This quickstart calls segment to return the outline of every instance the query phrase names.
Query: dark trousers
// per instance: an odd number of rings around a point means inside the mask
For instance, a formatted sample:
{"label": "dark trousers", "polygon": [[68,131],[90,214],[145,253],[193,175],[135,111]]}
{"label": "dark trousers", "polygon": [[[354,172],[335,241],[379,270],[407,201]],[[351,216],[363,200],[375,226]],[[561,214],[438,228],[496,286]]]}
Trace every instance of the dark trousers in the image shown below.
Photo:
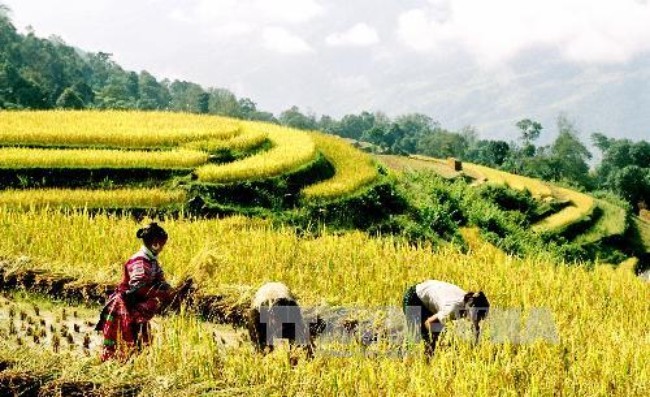
{"label": "dark trousers", "polygon": [[434,315],[431,311],[427,309],[416,293],[416,286],[411,286],[406,291],[403,298],[403,311],[405,315],[408,329],[411,335],[418,334],[425,345],[425,351],[428,356],[432,355],[435,349],[436,345],[441,329],[434,329],[430,331],[425,325],[425,321],[430,317]]}

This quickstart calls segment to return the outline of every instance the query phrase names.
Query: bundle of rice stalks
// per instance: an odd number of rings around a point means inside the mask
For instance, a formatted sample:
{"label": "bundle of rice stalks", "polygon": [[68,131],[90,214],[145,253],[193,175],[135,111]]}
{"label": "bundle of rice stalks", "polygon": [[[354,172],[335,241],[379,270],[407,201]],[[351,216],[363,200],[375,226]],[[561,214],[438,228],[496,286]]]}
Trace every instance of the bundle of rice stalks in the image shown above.
{"label": "bundle of rice stalks", "polygon": [[220,293],[207,295],[198,294],[194,295],[188,304],[190,309],[208,321],[218,323],[226,323],[235,326],[244,326],[246,322],[246,312],[250,305],[250,303],[255,291],[251,286],[227,286],[220,289]]}

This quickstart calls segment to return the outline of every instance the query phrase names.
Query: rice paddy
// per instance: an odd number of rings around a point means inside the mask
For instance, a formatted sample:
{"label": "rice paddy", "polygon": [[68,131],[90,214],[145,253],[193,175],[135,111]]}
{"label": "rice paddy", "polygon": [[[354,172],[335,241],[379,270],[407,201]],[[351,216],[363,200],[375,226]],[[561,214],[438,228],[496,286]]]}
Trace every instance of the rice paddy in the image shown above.
{"label": "rice paddy", "polygon": [[[158,396],[168,394],[268,394],[369,395],[379,390],[388,395],[401,394],[457,393],[531,395],[549,394],[645,396],[650,389],[650,345],[648,301],[650,294],[646,284],[629,272],[617,271],[608,266],[597,266],[593,271],[581,266],[561,266],[536,258],[519,259],[507,256],[468,234],[471,250],[464,254],[450,247],[434,249],[426,246],[413,246],[395,240],[371,238],[361,233],[338,235],[325,233],[322,237],[311,239],[299,238],[290,230],[276,230],[262,223],[238,218],[212,221],[168,220],[164,224],[170,233],[170,243],[160,258],[170,278],[177,281],[186,272],[198,275],[199,288],[208,291],[226,286],[255,287],[267,280],[282,280],[294,289],[305,307],[324,304],[333,308],[359,308],[367,314],[381,315],[388,306],[399,307],[403,291],[414,282],[433,277],[453,282],[464,287],[484,290],[494,306],[480,343],[475,347],[451,328],[430,364],[421,358],[417,345],[400,349],[389,340],[365,349],[353,340],[319,340],[316,358],[291,367],[282,349],[268,356],[257,355],[246,341],[227,347],[195,318],[182,315],[163,318],[153,345],[121,368],[116,364],[100,365],[96,356],[81,358],[52,352],[49,348],[30,351],[8,347],[7,342],[0,342],[0,359],[18,361],[17,368],[37,372],[47,362],[58,379],[74,379],[109,385],[138,379],[143,388],[140,395]],[[55,212],[31,214],[5,212],[0,215],[4,238],[0,243],[0,252],[9,256],[18,253],[35,258],[31,266],[47,259],[51,270],[91,280],[117,282],[122,261],[138,246],[131,233],[138,226],[130,219],[105,216],[66,216]],[[54,244],[62,229],[67,237],[67,245]],[[615,312],[624,307],[626,316],[603,316],[598,313]]]}

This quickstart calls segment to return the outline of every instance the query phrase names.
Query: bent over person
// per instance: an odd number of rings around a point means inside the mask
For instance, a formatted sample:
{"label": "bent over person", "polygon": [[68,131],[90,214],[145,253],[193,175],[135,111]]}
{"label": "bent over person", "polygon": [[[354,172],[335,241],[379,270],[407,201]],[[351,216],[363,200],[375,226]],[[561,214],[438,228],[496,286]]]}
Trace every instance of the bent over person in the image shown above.
{"label": "bent over person", "polygon": [[488,299],[482,291],[476,292],[467,292],[456,285],[441,281],[433,280],[428,280],[421,283],[414,285],[407,289],[403,298],[403,308],[409,330],[419,334],[425,344],[425,352],[428,358],[433,355],[438,338],[448,320],[454,320],[467,317],[472,323],[477,343],[480,333],[480,322],[487,317],[490,305]]}
{"label": "bent over person", "polygon": [[261,286],[257,291],[253,299],[248,313],[247,326],[251,340],[258,351],[264,353],[273,352],[274,344],[274,338],[283,338],[288,339],[291,348],[298,346],[305,350],[309,358],[313,357],[313,345],[308,328],[305,323],[299,306],[295,297],[284,283],[276,282],[270,282]]}
{"label": "bent over person", "polygon": [[108,300],[102,311],[96,330],[103,332],[104,341],[101,356],[102,362],[114,358],[125,359],[134,351],[150,343],[150,320],[164,308],[173,302],[177,302],[184,298],[191,285],[191,280],[187,280],[178,288],[174,289],[166,282],[163,270],[158,260],[158,256],[167,242],[168,236],[164,229],[156,223],[151,223],[137,231],[136,237],[143,240],[143,247],[124,264],[122,281]]}

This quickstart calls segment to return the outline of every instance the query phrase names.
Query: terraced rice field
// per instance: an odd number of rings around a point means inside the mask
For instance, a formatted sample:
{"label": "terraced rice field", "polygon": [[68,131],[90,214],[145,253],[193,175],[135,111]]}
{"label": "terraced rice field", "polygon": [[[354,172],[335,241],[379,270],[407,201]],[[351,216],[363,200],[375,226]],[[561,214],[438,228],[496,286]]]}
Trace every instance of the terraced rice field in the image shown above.
{"label": "terraced rice field", "polygon": [[191,142],[210,139],[229,139],[239,135],[239,124],[233,120],[211,116],[201,116],[178,113],[155,112],[95,111],[31,111],[27,112],[0,112],[0,146],[81,147],[138,148],[167,148],[176,147]]}
{"label": "terraced rice field", "polygon": [[[500,183],[519,190],[529,190],[534,197],[541,199],[555,199],[572,203],[558,212],[547,217],[533,226],[533,230],[542,231],[560,232],[572,225],[591,217],[596,207],[596,201],[592,197],[582,193],[568,189],[550,185],[540,180],[512,174],[482,166],[468,163],[463,163],[463,170],[477,180],[485,179],[491,182]],[[603,210],[610,210],[607,222],[612,223],[611,228],[615,228],[620,223],[620,219],[612,220],[612,216],[619,214],[619,212],[608,206]],[[598,238],[593,234],[589,239]]]}
{"label": "terraced rice field", "polygon": [[251,123],[251,128],[263,129],[267,132],[272,148],[265,152],[231,163],[219,165],[206,165],[195,170],[200,181],[215,183],[229,183],[239,181],[262,179],[275,177],[295,170],[316,159],[318,152],[315,144],[307,133],[291,130],[287,128],[260,123]]}
{"label": "terraced rice field", "polygon": [[430,170],[447,179],[452,179],[461,176],[461,173],[450,168],[444,161],[423,156],[409,156],[409,157],[394,155],[377,155],[376,158],[382,163],[392,170],[399,172],[404,172],[426,170]]}
{"label": "terraced rice field", "polygon": [[[159,112],[48,111],[44,112],[7,112],[0,114],[0,189],[0,205],[25,209],[48,206],[102,208],[156,207],[182,203],[187,198],[181,191],[190,179],[197,179],[196,183],[231,185],[282,177],[313,165],[323,154],[336,168],[334,177],[305,189],[304,196],[307,200],[318,199],[332,200],[359,191],[379,177],[376,166],[370,157],[335,138],[298,131],[276,125],[208,116]],[[92,186],[68,186],[68,180],[74,179],[81,174]],[[179,172],[187,172],[182,181]],[[167,169],[168,173],[152,172]],[[69,179],[62,173],[69,173]],[[98,190],[107,187],[111,190]]]}
{"label": "terraced rice field", "polygon": [[370,156],[353,148],[342,139],[334,136],[312,132],[311,137],[314,141],[318,149],[335,168],[335,175],[331,178],[322,182],[309,186],[301,192],[307,199],[333,199],[352,194],[367,186],[378,179],[377,166]]}
{"label": "terraced rice field", "polygon": [[554,197],[555,193],[552,188],[542,181],[532,178],[512,174],[487,167],[469,163],[463,163],[463,171],[475,179],[480,180],[486,179],[492,182],[507,185],[512,188],[520,190],[529,190],[532,195],[541,199],[548,197]]}
{"label": "terraced rice field", "polygon": [[0,190],[0,206],[9,209],[21,209],[26,210],[45,207],[56,208],[86,208],[90,209],[113,208],[154,208],[177,204],[183,204],[186,200],[186,192],[179,190],[144,189],[88,190],[84,189],[35,189],[31,190]]}
{"label": "terraced rice field", "polygon": [[645,248],[646,252],[650,252],[650,223],[646,220],[641,218],[635,217],[634,220],[640,235],[641,241]]}
{"label": "terraced rice field", "polygon": [[15,148],[0,148],[0,168],[15,169],[44,168],[69,168],[84,169],[107,168],[140,168],[163,169],[192,169],[208,162],[209,154],[205,152],[185,150],[173,150],[160,152],[148,151],[139,151],[80,149],[37,149]]}
{"label": "terraced rice field", "polygon": [[[102,385],[130,384],[136,379],[144,396],[215,394],[271,394],[278,391],[286,395],[373,395],[379,390],[388,395],[406,394],[412,395],[456,393],[482,395],[596,395],[645,396],[650,390],[650,341],[647,285],[629,272],[620,272],[608,266],[596,266],[593,271],[581,266],[562,266],[542,260],[507,257],[468,234],[471,250],[465,254],[452,247],[416,246],[388,238],[374,239],[360,233],[322,235],[317,238],[300,238],[290,230],[275,230],[262,223],[239,218],[196,222],[181,218],[164,222],[171,239],[162,255],[163,267],[174,282],[187,273],[195,275],[201,290],[247,291],[269,280],[282,280],[294,289],[305,307],[325,304],[333,308],[356,308],[375,318],[380,327],[387,326],[386,307],[399,307],[403,291],[414,282],[433,277],[487,292],[493,308],[477,347],[463,337],[463,322],[449,328],[432,362],[423,361],[419,347],[381,338],[368,348],[360,345],[354,335],[347,339],[318,339],[316,359],[291,366],[283,349],[265,357],[255,353],[248,342],[226,346],[194,316],[161,317],[162,327],[155,333],[155,344],[122,367],[116,363],[101,366],[95,354],[86,357],[52,352],[50,348],[23,350],[0,340],[0,361],[14,361],[12,371],[46,372],[58,380],[84,381]],[[0,212],[0,255],[27,255],[34,260],[21,262],[25,269],[45,262],[51,271],[88,280],[117,282],[122,262],[138,247],[132,235],[137,226],[131,219],[99,215],[91,218],[80,215],[68,216],[55,212],[14,213]],[[626,316],[604,316],[600,315],[625,306]],[[59,244],[61,234],[66,237],[66,244]]]}
{"label": "terraced rice field", "polygon": [[614,236],[623,236],[628,228],[625,209],[610,203],[604,200],[596,200],[596,204],[602,213],[600,217],[596,221],[587,231],[576,238],[576,242],[583,244],[593,243],[602,239]]}
{"label": "terraced rice field", "polygon": [[570,201],[572,205],[568,206],[556,213],[544,219],[533,226],[534,230],[542,231],[542,230],[559,232],[565,229],[575,223],[591,217],[596,207],[596,200],[585,194],[564,188],[554,187],[552,189],[554,197],[561,200],[566,200]]}

